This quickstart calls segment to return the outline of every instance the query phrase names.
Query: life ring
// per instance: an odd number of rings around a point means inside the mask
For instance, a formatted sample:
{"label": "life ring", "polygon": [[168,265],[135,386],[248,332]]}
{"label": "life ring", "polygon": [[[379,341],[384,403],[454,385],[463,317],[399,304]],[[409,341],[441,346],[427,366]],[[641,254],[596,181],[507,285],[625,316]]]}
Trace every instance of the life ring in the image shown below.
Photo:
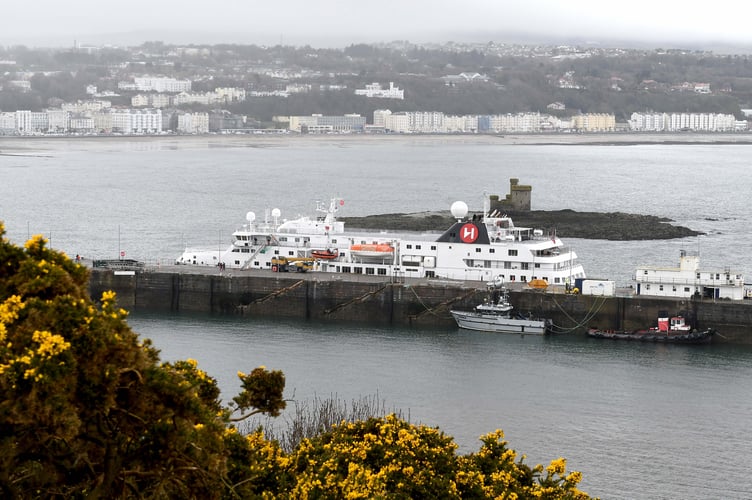
{"label": "life ring", "polygon": [[278,271],[278,267],[277,265],[273,265],[271,269],[273,273]]}

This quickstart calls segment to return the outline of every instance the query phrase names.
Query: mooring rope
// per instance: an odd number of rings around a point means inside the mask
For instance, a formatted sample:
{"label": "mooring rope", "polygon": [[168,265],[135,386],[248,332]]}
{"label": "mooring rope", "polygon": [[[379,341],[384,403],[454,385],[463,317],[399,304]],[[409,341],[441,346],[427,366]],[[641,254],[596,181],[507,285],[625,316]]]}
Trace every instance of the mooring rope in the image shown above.
{"label": "mooring rope", "polygon": [[573,327],[567,328],[553,324],[549,328],[555,333],[569,333],[587,325],[592,318],[598,313],[606,302],[607,301],[605,296],[604,296],[594,301],[590,309],[586,314],[582,321],[578,321],[571,317],[553,296],[552,299],[557,307],[574,325]]}

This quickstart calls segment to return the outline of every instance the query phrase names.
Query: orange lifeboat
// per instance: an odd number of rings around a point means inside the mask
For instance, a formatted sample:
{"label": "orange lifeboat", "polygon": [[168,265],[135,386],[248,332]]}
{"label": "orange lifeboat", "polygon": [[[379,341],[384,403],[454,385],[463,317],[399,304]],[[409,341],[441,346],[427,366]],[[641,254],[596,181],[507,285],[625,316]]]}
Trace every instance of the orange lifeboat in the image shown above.
{"label": "orange lifeboat", "polygon": [[383,243],[375,243],[373,244],[355,244],[350,246],[350,250],[353,256],[364,258],[390,258],[394,253],[394,248],[392,245]]}
{"label": "orange lifeboat", "polygon": [[339,255],[339,253],[328,249],[326,250],[314,250],[311,252],[311,256],[317,259],[329,260],[336,259]]}
{"label": "orange lifeboat", "polygon": [[542,279],[532,279],[528,284],[529,288],[540,289],[545,289],[548,287],[548,283],[546,280]]}

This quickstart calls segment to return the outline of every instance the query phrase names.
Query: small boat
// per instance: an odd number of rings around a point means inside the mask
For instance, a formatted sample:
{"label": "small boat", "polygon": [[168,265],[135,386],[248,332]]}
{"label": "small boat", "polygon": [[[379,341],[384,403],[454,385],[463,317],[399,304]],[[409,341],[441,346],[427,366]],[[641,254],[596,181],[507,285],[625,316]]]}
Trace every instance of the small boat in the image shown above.
{"label": "small boat", "polygon": [[311,252],[311,256],[316,259],[329,260],[335,259],[339,257],[339,253],[335,251],[329,249],[324,250],[314,250]]}
{"label": "small boat", "polygon": [[361,258],[390,258],[393,256],[395,249],[391,244],[381,243],[374,243],[372,244],[354,244],[350,246],[350,252],[353,256]]}
{"label": "small boat", "polygon": [[546,334],[549,324],[549,320],[523,316],[519,314],[513,313],[513,307],[509,301],[508,291],[504,285],[502,278],[497,278],[493,281],[488,283],[489,298],[483,303],[475,307],[474,311],[467,311],[451,310],[450,312],[460,328],[472,330],[502,333],[510,333],[540,335]]}
{"label": "small boat", "polygon": [[689,325],[682,316],[674,316],[669,318],[667,315],[658,317],[658,326],[643,330],[625,331],[610,330],[606,329],[590,328],[587,333],[590,337],[620,340],[630,340],[646,342],[673,343],[681,343],[690,344],[709,343],[716,332],[712,329],[698,330]]}

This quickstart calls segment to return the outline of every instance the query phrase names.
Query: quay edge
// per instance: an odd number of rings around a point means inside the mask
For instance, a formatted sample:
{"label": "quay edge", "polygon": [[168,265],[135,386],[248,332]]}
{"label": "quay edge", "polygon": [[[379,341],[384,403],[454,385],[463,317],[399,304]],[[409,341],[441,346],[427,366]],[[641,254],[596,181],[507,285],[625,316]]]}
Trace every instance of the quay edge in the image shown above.
{"label": "quay edge", "polygon": [[[393,283],[383,277],[321,273],[280,273],[259,270],[223,272],[210,268],[199,269],[180,266],[167,267],[124,273],[106,269],[92,269],[89,292],[95,300],[107,289],[116,292],[119,306],[131,311],[208,313],[212,314],[294,318],[320,321],[351,322],[401,326],[457,328],[449,312],[449,308],[470,309],[482,301],[486,292],[485,283],[480,282],[431,279],[408,279]],[[639,296],[629,294],[612,296],[574,295],[555,289],[543,291],[520,286],[510,288],[511,300],[516,310],[550,318],[559,333],[584,335],[587,326],[614,329],[638,329],[653,325],[660,311],[684,315],[698,328],[714,328],[718,333],[712,342],[752,345],[752,301],[700,299],[694,300]]]}

